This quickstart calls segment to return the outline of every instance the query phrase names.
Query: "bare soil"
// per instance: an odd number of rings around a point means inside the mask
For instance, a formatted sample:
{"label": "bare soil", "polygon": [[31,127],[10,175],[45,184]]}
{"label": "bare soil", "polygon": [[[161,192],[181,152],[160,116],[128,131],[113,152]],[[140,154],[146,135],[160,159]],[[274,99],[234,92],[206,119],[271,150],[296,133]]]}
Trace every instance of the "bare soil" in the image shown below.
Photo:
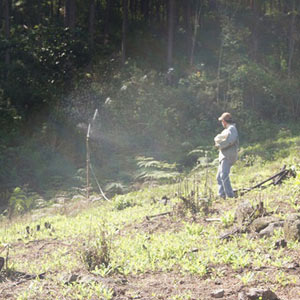
{"label": "bare soil", "polygon": [[[248,271],[262,273],[271,279],[275,271],[281,270],[274,267],[255,269],[247,269],[233,270],[230,266],[224,265],[210,266],[211,270],[206,277],[202,277],[182,273],[180,269],[175,269],[170,272],[150,272],[125,276],[117,274],[104,278],[89,273],[85,268],[70,271],[54,272],[38,274],[27,274],[18,269],[7,273],[0,271],[0,299],[17,299],[20,294],[27,290],[32,288],[32,281],[38,276],[43,287],[43,296],[34,299],[71,299],[67,297],[63,298],[53,278],[59,278],[69,284],[68,279],[72,274],[76,275],[76,281],[83,282],[87,284],[91,282],[99,282],[114,291],[113,300],[131,300],[135,299],[144,300],[208,300],[213,299],[212,292],[219,290],[224,290],[224,296],[220,299],[231,300],[237,300],[240,292],[246,292],[252,287],[270,289],[274,291],[280,300],[300,300],[300,280],[292,284],[284,285],[278,285],[257,280],[248,285],[244,286],[238,276]],[[79,241],[61,241],[49,238],[25,243],[21,241],[13,245],[13,259],[19,261],[37,261],[46,254],[59,249],[64,249],[65,255],[74,255],[74,249]],[[182,219],[166,215],[143,220],[141,223],[128,225],[119,234],[129,234],[133,232],[145,232],[151,234],[156,232],[179,231],[182,225]],[[285,249],[287,255],[293,258],[294,263],[281,268],[290,275],[295,275],[300,279],[299,255],[297,251]],[[215,215],[227,209],[216,203],[215,210]],[[194,219],[190,217],[185,220],[205,224],[204,218]],[[216,276],[216,270],[222,273],[222,277]]]}

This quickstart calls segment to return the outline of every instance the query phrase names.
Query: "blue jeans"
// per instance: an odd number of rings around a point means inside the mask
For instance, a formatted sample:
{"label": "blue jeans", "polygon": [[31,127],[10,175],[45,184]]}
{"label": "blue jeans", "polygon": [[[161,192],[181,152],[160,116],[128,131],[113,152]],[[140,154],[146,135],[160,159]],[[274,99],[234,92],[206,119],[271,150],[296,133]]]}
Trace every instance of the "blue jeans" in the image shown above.
{"label": "blue jeans", "polygon": [[218,189],[218,194],[219,196],[225,198],[225,197],[229,197],[231,198],[235,196],[233,190],[231,186],[229,174],[230,174],[231,165],[227,159],[223,159],[219,164],[217,175]]}

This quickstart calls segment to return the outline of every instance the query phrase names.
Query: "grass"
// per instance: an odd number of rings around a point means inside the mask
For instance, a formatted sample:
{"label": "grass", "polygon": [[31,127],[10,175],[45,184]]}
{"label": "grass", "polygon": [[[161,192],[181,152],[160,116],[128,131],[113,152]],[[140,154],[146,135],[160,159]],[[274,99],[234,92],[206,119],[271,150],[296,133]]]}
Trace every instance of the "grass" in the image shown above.
{"label": "grass", "polygon": [[[50,212],[49,208],[40,209],[10,221],[3,217],[0,229],[0,250],[6,245],[10,245],[9,260],[9,267],[14,270],[28,274],[46,274],[44,279],[26,280],[14,290],[13,279],[0,283],[0,289],[4,294],[11,295],[11,299],[94,299],[117,299],[121,295],[113,291],[123,285],[130,291],[128,285],[117,282],[122,278],[140,278],[149,274],[179,274],[183,277],[192,276],[203,282],[220,278],[225,281],[228,276],[243,286],[253,286],[259,281],[277,291],[284,291],[298,283],[297,277],[284,267],[289,263],[295,262],[300,248],[298,241],[290,241],[286,248],[274,249],[276,241],[284,238],[282,229],[277,229],[273,236],[260,238],[250,233],[236,235],[228,241],[220,239],[220,234],[235,225],[234,213],[237,206],[244,199],[254,204],[262,200],[267,212],[284,218],[290,213],[298,211],[300,206],[300,175],[277,187],[270,186],[265,189],[251,192],[241,198],[215,202],[214,198],[210,199],[208,210],[195,213],[187,209],[184,215],[178,214],[178,204],[182,201],[175,195],[180,190],[187,197],[194,185],[187,186],[176,184],[150,187],[124,195],[117,196],[110,202],[84,203],[75,215],[71,214],[79,204],[75,201],[66,203],[64,209]],[[300,165],[296,150],[300,142],[298,137],[281,137],[273,143],[269,141],[242,149],[242,158],[233,168],[231,177],[233,185],[238,188],[251,186],[277,172],[283,165],[294,166],[299,170]],[[91,274],[99,278],[111,279],[110,283],[96,281],[84,282],[76,281],[67,285],[61,277],[68,274]],[[168,299],[195,299],[196,287],[190,289],[188,286],[168,293]],[[206,175],[205,184],[202,178],[199,187],[200,193],[208,183],[211,190],[215,190],[215,169],[211,168]],[[152,299],[164,299],[159,291],[152,290],[148,295]],[[154,217],[147,220],[146,217],[169,211],[173,212],[170,216]],[[220,219],[220,222],[205,222],[206,217]],[[171,201],[165,205],[160,201],[166,195]],[[51,228],[45,228],[44,223],[51,223]],[[147,288],[141,288],[142,292],[146,293]],[[5,278],[4,270],[0,275]]]}

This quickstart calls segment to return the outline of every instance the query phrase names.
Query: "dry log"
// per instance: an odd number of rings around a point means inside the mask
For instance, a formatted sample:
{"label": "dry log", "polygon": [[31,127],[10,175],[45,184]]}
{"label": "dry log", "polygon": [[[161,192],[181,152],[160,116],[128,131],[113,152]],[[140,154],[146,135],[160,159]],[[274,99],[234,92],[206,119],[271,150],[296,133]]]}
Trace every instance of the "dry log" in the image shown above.
{"label": "dry log", "polygon": [[219,238],[219,239],[223,240],[223,239],[227,240],[228,239],[232,236],[236,234],[244,232],[243,231],[243,229],[241,228],[234,228],[234,229],[221,235]]}
{"label": "dry log", "polygon": [[257,184],[252,187],[248,188],[244,188],[236,191],[238,194],[238,195],[242,196],[246,193],[254,189],[261,187],[266,183],[270,181],[272,181],[272,183],[270,184],[276,185],[280,184],[284,178],[285,178],[288,176],[295,176],[294,172],[291,170],[286,169],[286,166],[284,165],[280,172],[277,173],[273,175],[261,182]]}
{"label": "dry log", "polygon": [[208,218],[204,219],[206,222],[221,222],[221,219],[219,218]]}
{"label": "dry log", "polygon": [[6,260],[2,257],[0,257],[0,271],[1,271],[4,265],[5,261]]}
{"label": "dry log", "polygon": [[146,216],[146,218],[148,221],[152,218],[158,217],[161,216],[170,215],[173,213],[170,211],[168,212],[166,212],[154,215],[148,216]]}
{"label": "dry log", "polygon": [[243,226],[234,228],[234,229],[229,232],[227,232],[219,237],[221,239],[228,239],[232,236],[236,234],[243,233],[247,232],[249,227],[258,216],[262,216],[264,214],[265,210],[262,201],[261,200],[253,211],[249,216],[248,220]]}

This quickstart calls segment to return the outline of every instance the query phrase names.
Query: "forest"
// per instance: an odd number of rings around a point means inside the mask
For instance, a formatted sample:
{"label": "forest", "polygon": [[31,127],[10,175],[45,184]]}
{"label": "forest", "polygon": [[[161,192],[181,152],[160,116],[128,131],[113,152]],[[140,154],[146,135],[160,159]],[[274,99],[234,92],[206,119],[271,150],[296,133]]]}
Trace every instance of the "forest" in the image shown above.
{"label": "forest", "polygon": [[[300,112],[300,29],[299,1],[295,0],[147,0],[0,0],[0,7],[0,185],[0,206],[6,206],[14,189],[35,192],[46,197],[47,191],[85,187],[86,169],[86,139],[89,123],[91,127],[89,150],[92,172],[105,190],[124,192],[143,177],[138,166],[145,166],[150,159],[165,163],[165,167],[182,172],[195,166],[195,158],[188,154],[197,149],[213,152],[213,136],[221,129],[217,119],[223,111],[230,111],[239,128],[241,143],[249,144],[271,138],[277,134],[293,134],[297,132]],[[94,178],[90,184],[97,189]]]}
{"label": "forest", "polygon": [[[0,0],[0,298],[10,300],[60,299],[65,300],[214,300],[300,300],[300,156],[300,0]],[[233,133],[235,139],[227,158],[219,163],[218,154],[232,141]],[[223,126],[232,133],[231,140],[224,141]],[[219,117],[225,112],[230,112],[229,118],[220,122]],[[229,190],[229,171],[233,190]]]}

